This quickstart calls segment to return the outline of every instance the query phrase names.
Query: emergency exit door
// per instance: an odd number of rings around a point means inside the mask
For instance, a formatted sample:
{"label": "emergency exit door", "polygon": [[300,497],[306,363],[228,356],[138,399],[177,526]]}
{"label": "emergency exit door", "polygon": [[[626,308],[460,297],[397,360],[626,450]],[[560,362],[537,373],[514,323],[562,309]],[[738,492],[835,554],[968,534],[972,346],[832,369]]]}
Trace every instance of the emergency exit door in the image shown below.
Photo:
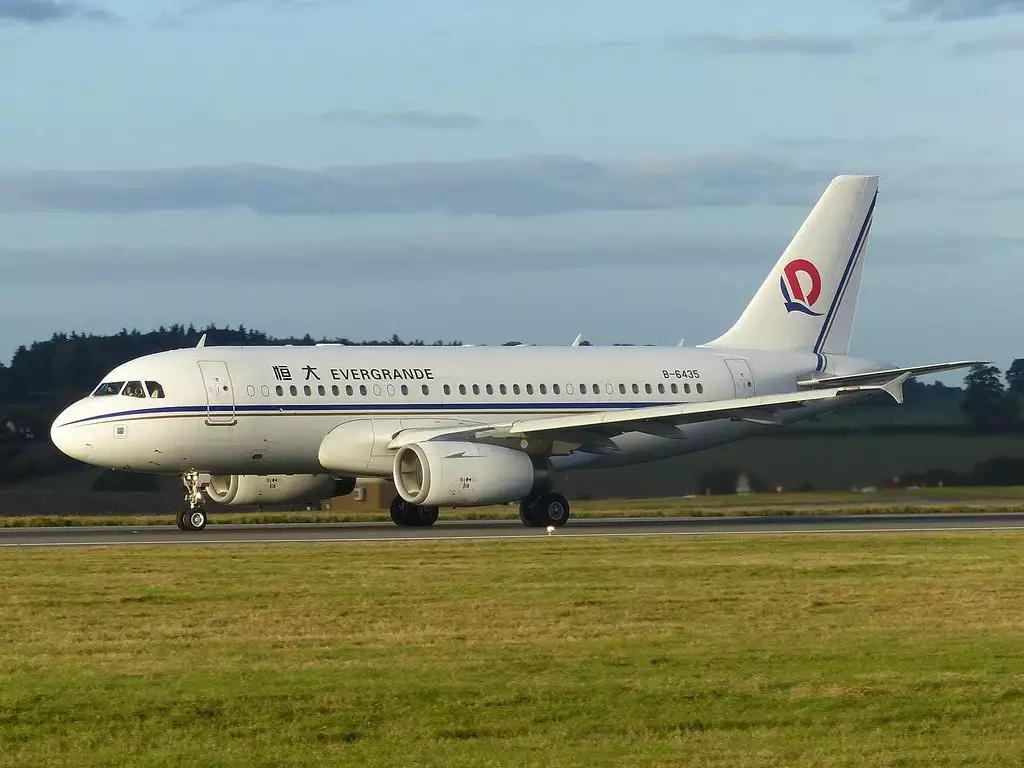
{"label": "emergency exit door", "polygon": [[735,393],[735,398],[740,398],[749,397],[755,395],[755,386],[750,368],[748,363],[745,359],[734,358],[724,360],[729,370],[733,380]]}
{"label": "emergency exit door", "polygon": [[198,364],[206,390],[207,406],[207,414],[206,423],[210,425],[231,425],[236,423],[233,390],[227,366],[223,361],[200,361]]}

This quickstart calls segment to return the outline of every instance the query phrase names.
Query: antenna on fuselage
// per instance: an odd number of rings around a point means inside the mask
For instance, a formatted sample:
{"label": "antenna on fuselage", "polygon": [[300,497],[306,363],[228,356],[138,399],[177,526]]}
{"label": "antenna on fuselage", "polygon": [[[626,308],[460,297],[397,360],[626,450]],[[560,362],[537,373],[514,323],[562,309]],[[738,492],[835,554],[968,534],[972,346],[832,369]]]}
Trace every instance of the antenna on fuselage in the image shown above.
{"label": "antenna on fuselage", "polygon": [[196,346],[196,348],[201,348],[205,347],[206,340],[208,336],[204,333],[199,340]]}

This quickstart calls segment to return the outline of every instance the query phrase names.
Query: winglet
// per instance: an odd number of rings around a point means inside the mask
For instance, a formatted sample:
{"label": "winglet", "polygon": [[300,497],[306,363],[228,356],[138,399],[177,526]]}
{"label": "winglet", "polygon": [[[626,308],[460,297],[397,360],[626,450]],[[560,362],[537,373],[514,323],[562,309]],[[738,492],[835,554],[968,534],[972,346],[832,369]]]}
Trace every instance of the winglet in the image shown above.
{"label": "winglet", "polygon": [[581,342],[583,338],[583,334],[579,333],[574,340],[571,345],[573,347],[579,347]]}
{"label": "winglet", "polygon": [[207,336],[204,332],[199,340],[195,348],[201,348],[205,347]]}

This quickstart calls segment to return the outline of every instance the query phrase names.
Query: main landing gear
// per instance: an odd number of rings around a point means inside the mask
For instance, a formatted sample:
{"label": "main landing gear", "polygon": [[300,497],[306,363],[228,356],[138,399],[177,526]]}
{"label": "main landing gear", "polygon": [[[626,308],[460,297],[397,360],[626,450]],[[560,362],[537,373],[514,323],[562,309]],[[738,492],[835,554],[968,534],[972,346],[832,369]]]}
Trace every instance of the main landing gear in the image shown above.
{"label": "main landing gear", "polygon": [[200,486],[199,473],[195,471],[191,471],[182,475],[182,481],[185,488],[185,503],[183,508],[177,512],[177,527],[183,531],[201,531],[206,527],[208,520],[208,515],[203,507],[204,497]]}
{"label": "main landing gear", "polygon": [[520,518],[525,525],[532,527],[545,527],[549,526],[560,527],[566,523],[570,516],[570,508],[569,503],[564,496],[551,492],[525,498],[520,505]]}
{"label": "main landing gear", "polygon": [[390,514],[393,521],[399,527],[430,527],[437,521],[439,512],[438,507],[418,505],[407,502],[397,495],[390,504]]}

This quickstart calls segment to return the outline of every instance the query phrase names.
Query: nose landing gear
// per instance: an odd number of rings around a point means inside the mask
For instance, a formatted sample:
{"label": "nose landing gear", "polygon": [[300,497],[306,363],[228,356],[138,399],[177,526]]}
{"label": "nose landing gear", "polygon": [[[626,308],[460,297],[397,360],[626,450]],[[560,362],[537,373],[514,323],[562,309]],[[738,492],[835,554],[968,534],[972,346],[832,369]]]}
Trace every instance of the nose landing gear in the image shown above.
{"label": "nose landing gear", "polygon": [[204,497],[200,483],[199,473],[194,470],[183,474],[181,478],[185,489],[185,501],[183,509],[179,510],[177,514],[177,527],[183,531],[201,531],[207,526],[208,516],[203,506]]}

